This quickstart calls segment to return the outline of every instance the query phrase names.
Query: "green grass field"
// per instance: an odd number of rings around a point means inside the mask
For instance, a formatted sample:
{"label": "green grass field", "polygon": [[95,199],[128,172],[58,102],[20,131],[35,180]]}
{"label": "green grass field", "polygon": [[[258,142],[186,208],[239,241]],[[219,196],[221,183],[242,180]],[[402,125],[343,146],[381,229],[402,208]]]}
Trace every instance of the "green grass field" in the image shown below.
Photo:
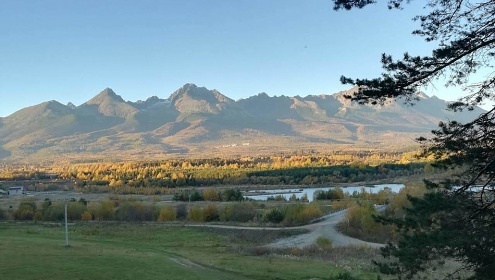
{"label": "green grass field", "polygon": [[[309,258],[297,258],[285,255],[255,256],[241,253],[238,247],[255,245],[253,241],[237,238],[231,232],[227,235],[203,229],[157,224],[126,224],[106,223],[102,224],[84,223],[70,225],[70,247],[65,247],[64,232],[63,227],[57,224],[11,223],[0,223],[0,279],[339,279],[336,275],[346,271],[331,263]],[[374,273],[352,270],[351,275],[356,279],[377,279]]]}

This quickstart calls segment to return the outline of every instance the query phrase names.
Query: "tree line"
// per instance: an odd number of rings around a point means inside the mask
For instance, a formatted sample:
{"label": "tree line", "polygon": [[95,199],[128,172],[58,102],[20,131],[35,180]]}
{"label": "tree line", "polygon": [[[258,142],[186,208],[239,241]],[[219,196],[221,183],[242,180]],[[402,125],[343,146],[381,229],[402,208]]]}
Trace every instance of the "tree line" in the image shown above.
{"label": "tree line", "polygon": [[172,222],[177,221],[200,222],[211,222],[215,221],[269,224],[279,224],[285,226],[292,226],[305,224],[323,215],[323,211],[318,204],[298,203],[267,207],[263,204],[255,202],[234,202],[226,204],[209,203],[177,203],[164,206],[160,206],[154,203],[145,203],[127,199],[112,198],[106,200],[89,202],[83,199],[77,200],[73,199],[69,202],[53,201],[47,199],[40,203],[27,199],[22,201],[17,208],[5,210],[0,208],[0,220],[6,220],[10,219],[28,221],[51,221],[60,222],[64,221],[65,204],[67,204],[67,216],[69,221],[80,221],[84,222],[97,221],[153,222]]}

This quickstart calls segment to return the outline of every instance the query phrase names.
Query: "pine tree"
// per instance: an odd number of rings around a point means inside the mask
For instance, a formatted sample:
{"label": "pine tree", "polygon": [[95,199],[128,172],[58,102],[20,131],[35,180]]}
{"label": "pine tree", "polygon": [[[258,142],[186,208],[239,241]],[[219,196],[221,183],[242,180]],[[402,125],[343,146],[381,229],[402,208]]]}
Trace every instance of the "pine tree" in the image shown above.
{"label": "pine tree", "polygon": [[[495,268],[495,186],[495,108],[484,113],[470,123],[463,124],[453,121],[441,124],[430,139],[420,138],[425,148],[423,155],[433,155],[438,161],[438,165],[448,168],[465,170],[457,177],[440,184],[426,183],[431,191],[421,198],[409,198],[412,206],[407,209],[405,218],[401,219],[380,217],[381,222],[396,224],[400,230],[399,243],[389,244],[383,251],[384,257],[390,257],[393,261],[378,264],[383,272],[400,275],[411,278],[419,272],[427,270],[432,263],[448,258],[456,260],[462,264],[461,268],[472,272],[471,279],[492,279]],[[358,92],[346,97],[360,103],[382,104],[389,98],[400,98],[413,104],[421,87],[440,77],[447,77],[447,86],[462,86],[467,95],[448,106],[453,110],[471,109],[487,100],[495,101],[495,71],[488,75],[484,81],[470,84],[469,79],[477,70],[494,66],[495,47],[495,0],[428,0],[425,6],[426,14],[415,17],[421,27],[412,34],[424,37],[425,41],[438,43],[438,47],[434,48],[430,56],[415,56],[405,53],[402,59],[395,60],[389,55],[383,54],[381,61],[385,71],[380,77],[369,79],[355,79],[342,76],[341,82],[358,86]],[[335,10],[361,8],[374,4],[375,0],[333,0]],[[403,9],[409,0],[388,0],[388,9]]]}

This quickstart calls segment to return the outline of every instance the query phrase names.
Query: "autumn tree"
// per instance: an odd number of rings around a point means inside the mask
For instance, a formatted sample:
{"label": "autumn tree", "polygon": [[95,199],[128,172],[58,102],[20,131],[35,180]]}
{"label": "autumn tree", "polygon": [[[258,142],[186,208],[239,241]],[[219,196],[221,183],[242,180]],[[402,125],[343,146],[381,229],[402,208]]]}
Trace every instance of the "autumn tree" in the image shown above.
{"label": "autumn tree", "polygon": [[[381,271],[413,277],[418,272],[426,270],[430,261],[445,258],[453,258],[463,264],[463,268],[472,272],[472,279],[493,279],[492,273],[495,269],[495,193],[493,182],[495,175],[495,112],[492,108],[471,122],[463,124],[453,121],[441,124],[430,139],[422,138],[418,139],[425,145],[424,155],[435,155],[439,165],[448,168],[462,168],[466,170],[455,178],[442,184],[428,184],[431,191],[422,198],[410,198],[411,205],[403,219],[389,219],[388,222],[398,225],[401,232],[398,244],[387,245],[383,255],[395,259],[391,264],[381,264]],[[359,103],[382,104],[389,98],[400,98],[404,101],[414,103],[420,88],[440,78],[446,78],[446,86],[458,86],[464,88],[465,96],[448,106],[453,110],[472,109],[476,106],[495,99],[495,72],[490,72],[482,82],[470,82],[477,71],[493,67],[495,52],[495,0],[427,0],[425,4],[425,13],[414,18],[420,27],[412,33],[422,37],[428,42],[435,44],[429,56],[416,56],[406,52],[401,59],[394,59],[391,55],[382,54],[381,61],[384,72],[380,77],[369,79],[357,79],[341,76],[341,83],[359,86],[357,92],[346,97]],[[335,10],[363,8],[377,1],[371,0],[333,0]],[[411,0],[388,0],[388,9],[405,9]]]}

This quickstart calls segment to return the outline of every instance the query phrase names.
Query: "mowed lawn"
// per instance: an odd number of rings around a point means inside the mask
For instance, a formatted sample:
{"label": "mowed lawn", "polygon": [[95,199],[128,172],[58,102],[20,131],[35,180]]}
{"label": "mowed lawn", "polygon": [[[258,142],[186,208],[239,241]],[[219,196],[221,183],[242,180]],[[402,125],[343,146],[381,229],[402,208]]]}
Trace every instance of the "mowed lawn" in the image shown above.
{"label": "mowed lawn", "polygon": [[[304,259],[298,259],[288,256],[251,256],[239,253],[233,248],[250,245],[203,229],[158,224],[106,223],[82,223],[69,225],[70,246],[65,248],[64,228],[57,224],[9,223],[0,223],[0,279],[332,279],[343,270],[327,262]],[[374,273],[354,272],[358,279],[377,279]]]}

